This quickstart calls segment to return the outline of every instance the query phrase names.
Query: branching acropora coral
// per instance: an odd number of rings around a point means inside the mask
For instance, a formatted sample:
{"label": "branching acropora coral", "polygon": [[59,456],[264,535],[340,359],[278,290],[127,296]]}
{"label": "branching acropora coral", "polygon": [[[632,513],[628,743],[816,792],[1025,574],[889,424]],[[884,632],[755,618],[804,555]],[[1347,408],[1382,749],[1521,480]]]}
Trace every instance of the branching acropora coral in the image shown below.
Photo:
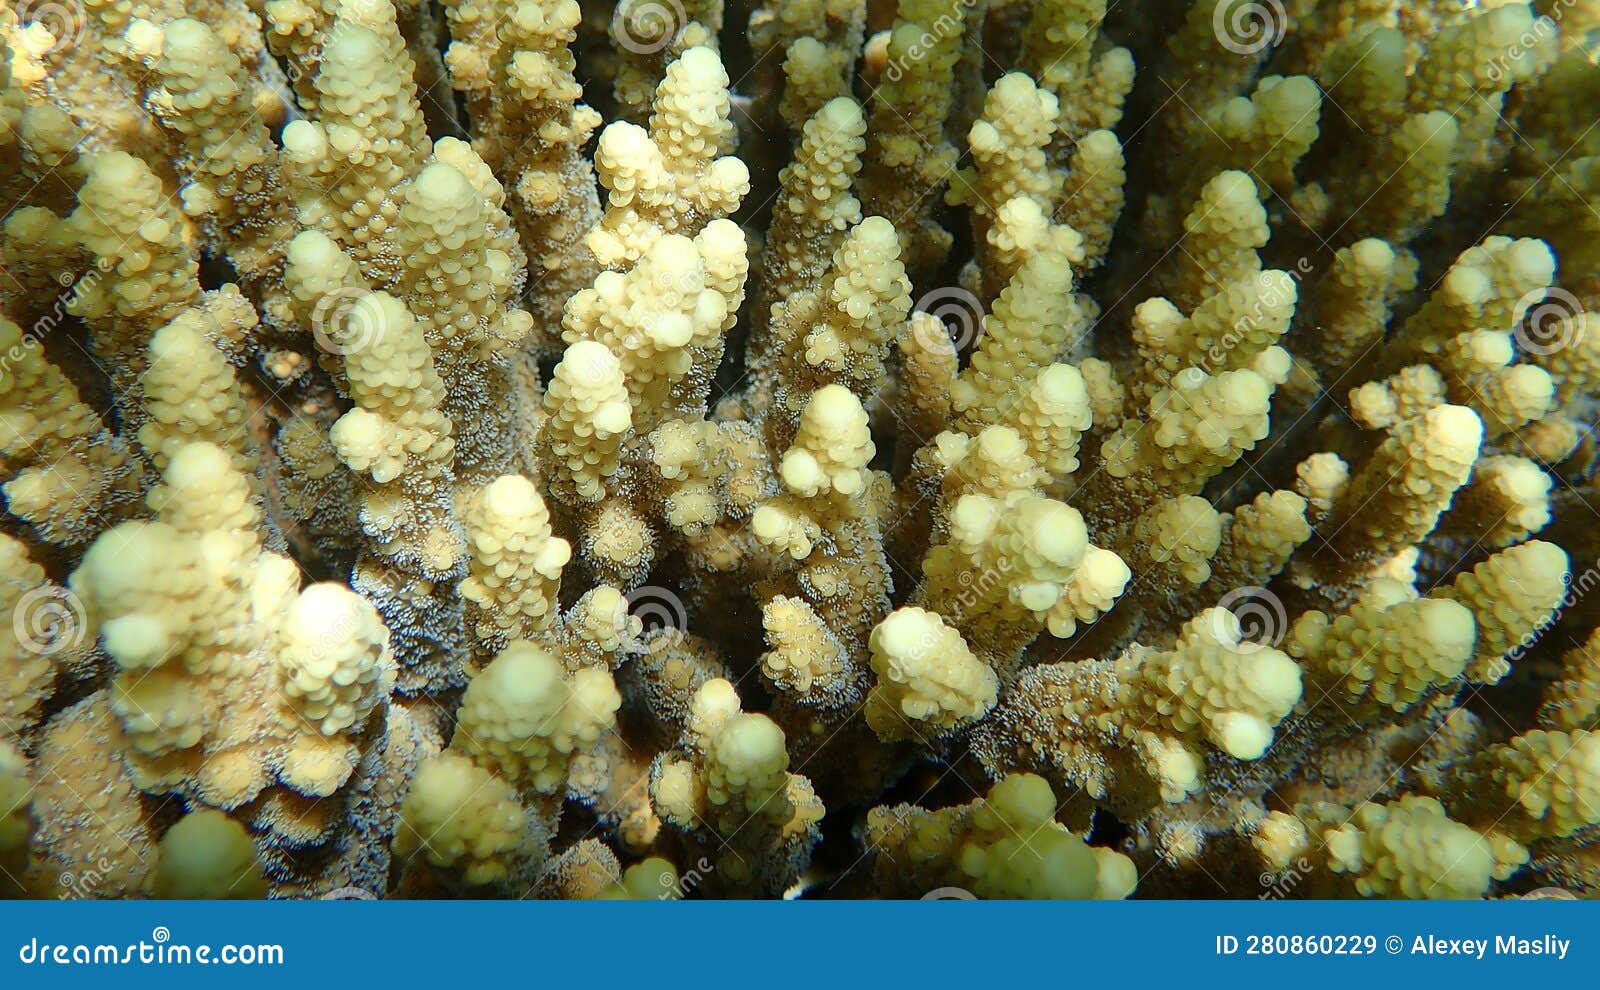
{"label": "branching acropora coral", "polygon": [[22,7],[0,7],[0,600],[0,892],[43,896],[92,867],[99,897],[313,896],[357,886],[376,896],[920,896],[943,887],[1007,897],[1258,896],[1260,878],[1298,870],[1295,896],[1482,897],[1556,884],[1600,897],[1600,621],[1594,428],[1600,413],[1600,145],[1586,15],[1517,2],[1430,9],[1314,1],[1244,37],[1238,0],[1121,5],[1085,0],[607,4],[573,0],[219,0],[84,8],[70,38]]}

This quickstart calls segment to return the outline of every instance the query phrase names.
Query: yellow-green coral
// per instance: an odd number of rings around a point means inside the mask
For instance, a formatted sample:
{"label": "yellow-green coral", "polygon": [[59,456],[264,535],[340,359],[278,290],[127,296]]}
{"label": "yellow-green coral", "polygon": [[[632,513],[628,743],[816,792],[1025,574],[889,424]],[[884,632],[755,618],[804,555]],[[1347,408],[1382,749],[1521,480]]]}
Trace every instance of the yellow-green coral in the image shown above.
{"label": "yellow-green coral", "polygon": [[[1596,894],[1596,826],[1595,426],[1600,413],[1600,164],[1593,6],[1302,4],[1240,39],[1263,8],[1243,0],[1147,1],[783,0],[730,21],[723,3],[614,4],[576,0],[96,0],[65,46],[28,10],[0,9],[0,582],[12,619],[0,645],[0,867],[28,895],[93,866],[106,896],[315,895],[354,885],[389,896],[780,896],[821,883],[849,895],[917,896],[952,885],[980,897],[1169,896],[1260,893],[1237,877],[1304,871],[1303,894],[1478,897],[1562,882]],[[897,805],[929,769],[926,807]]]}

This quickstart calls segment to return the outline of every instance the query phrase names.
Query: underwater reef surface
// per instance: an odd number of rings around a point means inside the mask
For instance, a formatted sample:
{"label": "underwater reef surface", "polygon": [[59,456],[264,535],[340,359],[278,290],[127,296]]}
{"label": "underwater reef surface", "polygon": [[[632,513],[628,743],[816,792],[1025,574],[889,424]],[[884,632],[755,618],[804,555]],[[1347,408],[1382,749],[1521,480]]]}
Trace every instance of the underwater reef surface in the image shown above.
{"label": "underwater reef surface", "polygon": [[30,897],[1490,897],[1600,886],[1600,522],[1594,466],[1600,342],[1600,2],[1481,0],[774,0],[0,0],[0,600],[0,892]]}

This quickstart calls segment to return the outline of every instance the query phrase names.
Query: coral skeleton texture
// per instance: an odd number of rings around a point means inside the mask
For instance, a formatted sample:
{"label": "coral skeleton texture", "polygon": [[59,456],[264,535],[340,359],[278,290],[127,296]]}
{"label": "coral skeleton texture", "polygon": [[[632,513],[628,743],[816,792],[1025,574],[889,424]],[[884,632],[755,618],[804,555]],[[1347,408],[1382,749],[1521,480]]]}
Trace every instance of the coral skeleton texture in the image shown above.
{"label": "coral skeleton texture", "polygon": [[977,897],[1508,897],[1554,886],[1600,898],[1600,1],[1129,0],[0,0],[0,599],[0,894],[33,897],[919,897],[955,887]]}

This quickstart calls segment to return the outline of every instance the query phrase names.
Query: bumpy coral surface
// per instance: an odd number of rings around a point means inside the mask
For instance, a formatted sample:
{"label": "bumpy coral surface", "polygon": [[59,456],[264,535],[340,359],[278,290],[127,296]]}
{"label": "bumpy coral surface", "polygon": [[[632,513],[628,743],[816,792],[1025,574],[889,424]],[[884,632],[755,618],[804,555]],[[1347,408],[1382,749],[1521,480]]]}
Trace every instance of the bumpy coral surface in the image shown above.
{"label": "bumpy coral surface", "polygon": [[0,894],[42,897],[1506,897],[1552,887],[1600,897],[1600,498],[1594,433],[1600,413],[1600,6],[1595,1],[1195,0],[157,0],[0,5],[0,602]]}

